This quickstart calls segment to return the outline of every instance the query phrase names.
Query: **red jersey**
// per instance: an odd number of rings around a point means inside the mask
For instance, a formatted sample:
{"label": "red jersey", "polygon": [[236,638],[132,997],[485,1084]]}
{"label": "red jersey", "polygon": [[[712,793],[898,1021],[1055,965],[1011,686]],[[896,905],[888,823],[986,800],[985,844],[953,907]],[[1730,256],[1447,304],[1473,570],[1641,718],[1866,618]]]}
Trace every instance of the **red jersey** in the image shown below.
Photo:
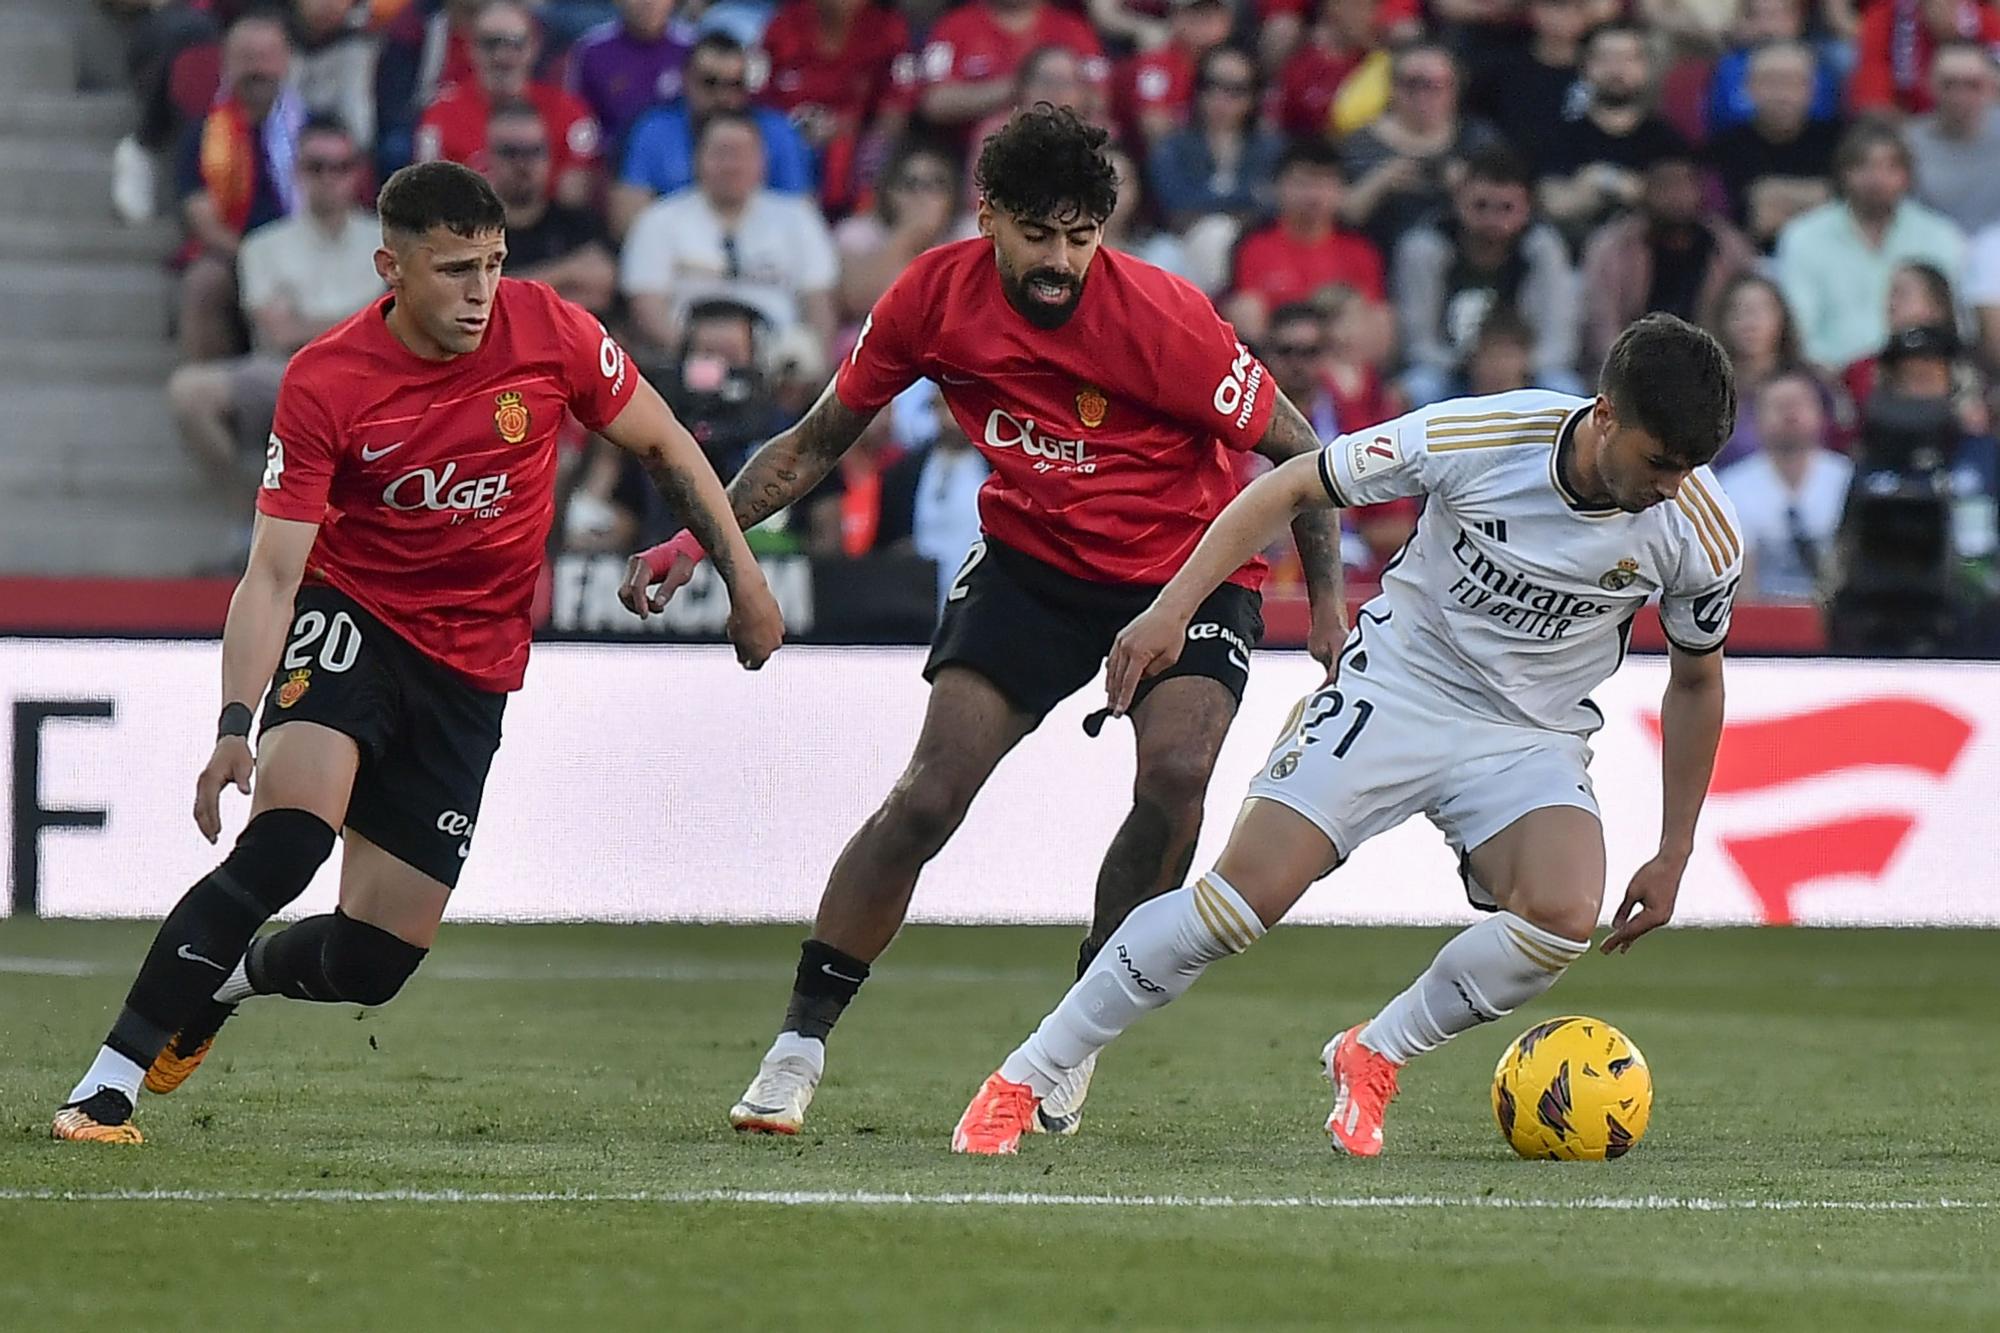
{"label": "red jersey", "polygon": [[1339,284],[1350,286],[1378,303],[1384,296],[1383,267],[1379,253],[1366,238],[1336,228],[1318,241],[1304,242],[1294,237],[1276,222],[1246,237],[1238,246],[1232,290],[1260,295],[1271,308],[1308,297],[1325,286]]}
{"label": "red jersey", "polygon": [[[490,102],[484,90],[473,80],[446,87],[425,111],[417,129],[415,155],[418,161],[445,160],[461,163],[483,173],[489,168],[485,153]],[[592,111],[584,102],[558,86],[530,82],[523,97],[536,107],[548,135],[552,180],[559,180],[567,170],[597,167],[601,151],[601,131]]]}
{"label": "red jersey", "polygon": [[[1265,433],[1278,391],[1265,370],[1196,287],[1135,258],[1106,248],[1097,253],[1070,321],[1057,330],[1038,330],[1013,308],[1002,290],[990,240],[977,238],[933,248],[913,262],[878,301],[834,382],[841,403],[857,413],[873,414],[919,377],[935,380],[953,417],[993,469],[979,496],[982,529],[994,539],[1081,580],[1155,587],[1168,581],[1191,553],[1204,530],[1239,490],[1229,452],[1253,449]],[[1261,558],[1237,571],[1230,581],[1255,588],[1264,574]]]}
{"label": "red jersey", "polygon": [[770,60],[770,73],[764,89],[764,101],[788,114],[802,107],[819,107],[832,115],[842,129],[853,130],[863,127],[892,91],[892,66],[909,44],[909,26],[902,14],[870,4],[855,12],[843,44],[834,48],[824,45],[816,0],[788,0],[766,28],[761,42]]}
{"label": "red jersey", "polygon": [[1126,63],[1117,82],[1121,121],[1135,131],[1141,126],[1141,118],[1149,113],[1167,112],[1183,123],[1194,97],[1198,61],[1194,53],[1173,42],[1158,49],[1133,56]]}
{"label": "red jersey", "polygon": [[1019,34],[1002,27],[986,4],[974,2],[948,12],[935,26],[921,57],[921,80],[926,86],[945,83],[979,82],[1012,77],[1029,54],[1046,45],[1065,47],[1095,67],[1086,70],[1086,78],[1102,79],[1102,49],[1094,29],[1082,16],[1044,4],[1029,29]]}
{"label": "red jersey", "polygon": [[[1929,73],[1938,41],[1919,14],[1917,5],[1896,0],[1878,0],[1862,8],[1857,31],[1855,66],[1848,85],[1848,108],[1857,113],[1886,109],[1922,114],[1934,109]],[[1954,16],[1954,38],[1987,47],[1990,56],[2000,49],[2000,12],[1975,0],[1958,0]]]}
{"label": "red jersey", "polygon": [[522,683],[529,649],[532,600],[553,518],[558,433],[571,411],[592,431],[608,425],[633,396],[639,375],[596,318],[539,283],[502,278],[481,347],[447,362],[426,361],[410,351],[384,323],[393,296],[378,301],[307,345],[291,360],[282,382],[257,509],[266,516],[321,524],[306,575],[351,597],[430,658],[484,690],[514,690]]}

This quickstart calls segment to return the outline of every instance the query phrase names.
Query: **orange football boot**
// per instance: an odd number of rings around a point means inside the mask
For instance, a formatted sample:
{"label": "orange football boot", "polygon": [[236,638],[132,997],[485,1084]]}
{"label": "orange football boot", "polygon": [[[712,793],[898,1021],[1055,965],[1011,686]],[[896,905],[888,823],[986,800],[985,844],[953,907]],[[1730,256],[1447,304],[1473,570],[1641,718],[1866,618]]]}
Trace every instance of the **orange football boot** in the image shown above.
{"label": "orange football boot", "polygon": [[986,1155],[1015,1155],[1021,1135],[1031,1131],[1040,1099],[1029,1085],[1007,1081],[996,1071],[982,1085],[966,1109],[952,1134],[951,1147],[952,1152]]}
{"label": "orange football boot", "polygon": [[1331,1039],[1321,1053],[1326,1074],[1336,1096],[1325,1127],[1334,1149],[1347,1156],[1372,1157],[1380,1155],[1383,1147],[1383,1118],[1387,1106],[1398,1094],[1398,1064],[1360,1043],[1361,1023]]}

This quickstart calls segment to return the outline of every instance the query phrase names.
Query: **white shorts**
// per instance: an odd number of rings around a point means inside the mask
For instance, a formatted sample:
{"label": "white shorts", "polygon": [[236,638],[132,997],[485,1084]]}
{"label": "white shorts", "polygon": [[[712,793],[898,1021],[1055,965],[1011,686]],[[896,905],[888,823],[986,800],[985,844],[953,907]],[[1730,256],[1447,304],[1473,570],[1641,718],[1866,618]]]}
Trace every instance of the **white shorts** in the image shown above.
{"label": "white shorts", "polygon": [[[1463,857],[1533,809],[1568,805],[1599,814],[1587,768],[1592,752],[1583,737],[1476,717],[1411,681],[1386,677],[1391,664],[1377,657],[1371,677],[1344,667],[1339,680],[1303,699],[1247,795],[1281,803],[1309,819],[1327,835],[1343,860],[1369,839],[1422,812]],[[1476,906],[1492,906],[1491,899],[1468,878],[1468,892]]]}

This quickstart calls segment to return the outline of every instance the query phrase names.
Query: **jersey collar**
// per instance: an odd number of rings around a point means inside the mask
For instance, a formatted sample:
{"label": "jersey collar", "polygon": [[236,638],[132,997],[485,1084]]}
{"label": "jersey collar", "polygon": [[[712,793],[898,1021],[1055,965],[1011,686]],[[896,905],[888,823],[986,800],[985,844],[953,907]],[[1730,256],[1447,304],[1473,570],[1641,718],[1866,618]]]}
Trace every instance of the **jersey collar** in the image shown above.
{"label": "jersey collar", "polygon": [[1586,403],[1577,408],[1565,419],[1549,457],[1549,475],[1552,486],[1570,511],[1583,516],[1596,518],[1607,517],[1623,512],[1615,506],[1595,507],[1583,502],[1563,480],[1560,465],[1561,459],[1574,448],[1575,433],[1592,404]]}

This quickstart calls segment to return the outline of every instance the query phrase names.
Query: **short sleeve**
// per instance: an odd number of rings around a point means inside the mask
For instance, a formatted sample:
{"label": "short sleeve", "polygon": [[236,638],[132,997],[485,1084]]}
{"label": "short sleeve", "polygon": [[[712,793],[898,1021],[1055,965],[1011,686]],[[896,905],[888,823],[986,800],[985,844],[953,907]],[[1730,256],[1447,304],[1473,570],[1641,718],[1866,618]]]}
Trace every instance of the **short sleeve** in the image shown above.
{"label": "short sleeve", "polygon": [[269,304],[277,298],[283,285],[283,276],[279,270],[270,228],[265,228],[245,238],[238,251],[238,272],[241,308],[247,312],[253,312]]}
{"label": "short sleeve", "polygon": [[1203,434],[1214,434],[1230,449],[1247,452],[1263,441],[1275,404],[1278,390],[1267,369],[1237,336],[1233,327],[1193,287],[1186,287],[1178,310],[1167,310],[1173,335],[1159,361],[1160,373],[1154,399],[1167,416]]}
{"label": "short sleeve", "polygon": [[1730,627],[1734,600],[1741,577],[1743,549],[1740,524],[1733,504],[1714,478],[1701,472],[1690,475],[1672,504],[1682,549],[1678,570],[1663,589],[1659,608],[1664,635],[1675,648],[1687,653],[1706,654],[1722,648]]}
{"label": "short sleeve", "polygon": [[842,404],[857,413],[873,415],[921,376],[919,318],[925,306],[922,276],[926,269],[919,266],[906,269],[877,302],[863,323],[853,347],[835,376],[835,393]]}
{"label": "short sleeve", "polygon": [[1433,489],[1433,460],[1426,447],[1427,419],[1420,411],[1372,427],[1340,436],[1321,449],[1319,464],[1320,477],[1334,503],[1342,507],[1360,507],[1428,493]]}
{"label": "short sleeve", "polygon": [[282,378],[267,448],[266,464],[257,498],[257,511],[277,519],[317,523],[324,517],[339,448],[334,420],[317,393],[305,384],[300,360],[295,358]]}
{"label": "short sleeve", "polygon": [[547,296],[551,303],[563,365],[566,369],[569,407],[581,423],[590,431],[601,431],[619,415],[635,393],[639,376],[622,347],[594,315],[550,292]]}

